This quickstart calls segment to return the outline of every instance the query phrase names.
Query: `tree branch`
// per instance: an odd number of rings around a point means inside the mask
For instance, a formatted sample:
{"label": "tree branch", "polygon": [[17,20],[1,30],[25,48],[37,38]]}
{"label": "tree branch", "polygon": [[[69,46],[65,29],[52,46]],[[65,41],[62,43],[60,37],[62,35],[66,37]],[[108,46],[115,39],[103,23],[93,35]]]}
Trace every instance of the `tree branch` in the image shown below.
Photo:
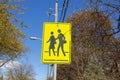
{"label": "tree branch", "polygon": [[7,60],[6,61],[2,63],[3,62],[0,63],[0,67],[4,66],[5,64],[11,60],[11,59]]}

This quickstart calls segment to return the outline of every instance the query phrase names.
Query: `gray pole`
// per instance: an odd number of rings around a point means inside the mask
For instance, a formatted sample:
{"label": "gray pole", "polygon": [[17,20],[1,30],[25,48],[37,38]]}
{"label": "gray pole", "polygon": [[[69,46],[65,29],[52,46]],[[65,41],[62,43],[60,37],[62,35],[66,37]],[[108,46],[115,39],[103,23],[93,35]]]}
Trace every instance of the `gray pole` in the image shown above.
{"label": "gray pole", "polygon": [[47,78],[48,80],[49,76],[50,68],[49,70],[50,64],[48,64],[47,74]]}
{"label": "gray pole", "polygon": [[[55,7],[55,21],[57,24],[58,20],[58,0],[56,0]],[[54,80],[57,80],[57,64],[54,64]]]}
{"label": "gray pole", "polygon": [[58,20],[58,0],[56,0],[55,7],[55,21],[57,24]]}

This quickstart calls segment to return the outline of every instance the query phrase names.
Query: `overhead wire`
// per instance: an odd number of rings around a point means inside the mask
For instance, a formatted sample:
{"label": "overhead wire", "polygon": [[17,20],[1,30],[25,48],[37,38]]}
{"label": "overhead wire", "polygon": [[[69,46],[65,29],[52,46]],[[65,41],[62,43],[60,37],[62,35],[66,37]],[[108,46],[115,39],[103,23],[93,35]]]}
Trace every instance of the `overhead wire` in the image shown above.
{"label": "overhead wire", "polygon": [[61,12],[59,21],[61,21],[64,10],[66,0],[64,0],[62,7],[62,11]]}
{"label": "overhead wire", "polygon": [[63,22],[64,22],[66,15],[69,3],[69,0],[64,0],[62,7],[61,15],[60,16],[60,20],[58,21]]}
{"label": "overhead wire", "polygon": [[62,20],[63,23],[64,21],[66,16],[67,8],[68,10],[69,0],[66,0],[66,3],[64,4],[66,4],[63,17]]}

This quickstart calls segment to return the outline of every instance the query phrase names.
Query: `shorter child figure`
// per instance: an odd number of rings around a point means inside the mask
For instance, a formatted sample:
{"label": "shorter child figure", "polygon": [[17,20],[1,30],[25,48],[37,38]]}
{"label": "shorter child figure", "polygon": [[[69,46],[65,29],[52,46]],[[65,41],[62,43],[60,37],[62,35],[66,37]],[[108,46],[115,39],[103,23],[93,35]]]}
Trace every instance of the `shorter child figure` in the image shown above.
{"label": "shorter child figure", "polygon": [[47,42],[47,43],[50,42],[49,49],[49,56],[51,56],[51,48],[52,50],[52,51],[55,57],[55,50],[54,52],[55,46],[54,45],[56,44],[54,35],[53,34],[55,33],[51,32],[51,35],[48,41]]}

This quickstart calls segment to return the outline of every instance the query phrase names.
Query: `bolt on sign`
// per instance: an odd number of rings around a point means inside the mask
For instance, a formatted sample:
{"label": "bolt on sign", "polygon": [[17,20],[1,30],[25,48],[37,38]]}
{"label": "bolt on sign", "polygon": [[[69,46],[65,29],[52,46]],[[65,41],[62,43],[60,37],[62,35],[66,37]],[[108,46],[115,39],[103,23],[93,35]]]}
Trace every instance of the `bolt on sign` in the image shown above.
{"label": "bolt on sign", "polygon": [[44,24],[43,32],[43,36],[42,40],[43,38],[42,42],[43,40],[42,45],[42,63],[47,64],[70,64],[71,60],[71,24],[69,23],[57,23],[51,22],[47,22],[45,23]]}

